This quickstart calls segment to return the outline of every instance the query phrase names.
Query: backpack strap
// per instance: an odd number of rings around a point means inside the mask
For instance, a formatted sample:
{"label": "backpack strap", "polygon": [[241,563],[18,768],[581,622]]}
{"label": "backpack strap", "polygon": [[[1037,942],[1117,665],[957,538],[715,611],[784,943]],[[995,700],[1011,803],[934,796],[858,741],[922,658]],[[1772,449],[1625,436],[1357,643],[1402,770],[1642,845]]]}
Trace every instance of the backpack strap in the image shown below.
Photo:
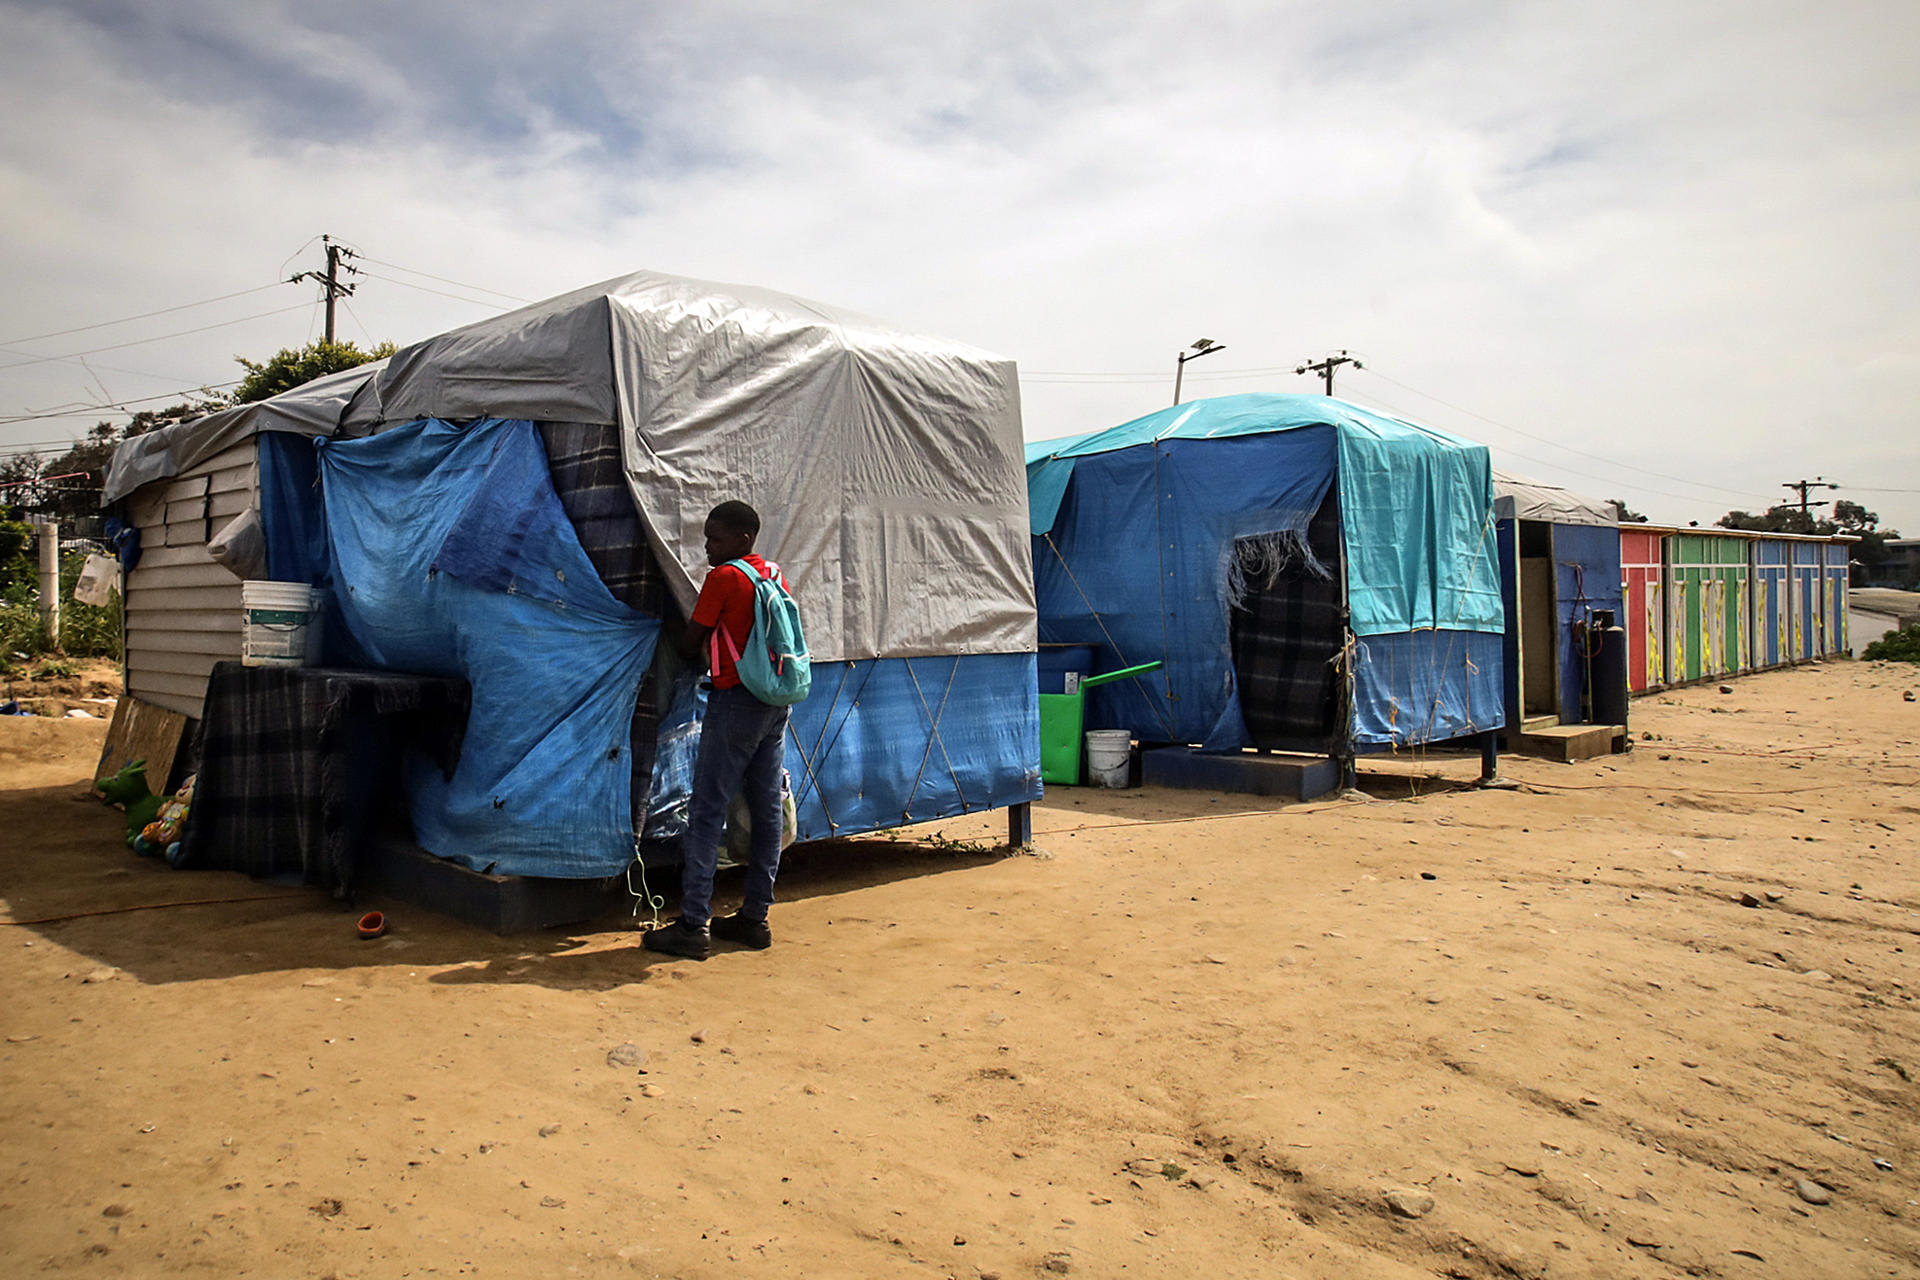
{"label": "backpack strap", "polygon": [[[709,673],[717,673],[721,651],[720,647],[723,637],[726,644],[726,653],[737,670],[741,652],[723,625],[716,625],[710,634],[710,650]],[[737,557],[721,566],[735,568],[752,583],[758,577],[749,561]]]}

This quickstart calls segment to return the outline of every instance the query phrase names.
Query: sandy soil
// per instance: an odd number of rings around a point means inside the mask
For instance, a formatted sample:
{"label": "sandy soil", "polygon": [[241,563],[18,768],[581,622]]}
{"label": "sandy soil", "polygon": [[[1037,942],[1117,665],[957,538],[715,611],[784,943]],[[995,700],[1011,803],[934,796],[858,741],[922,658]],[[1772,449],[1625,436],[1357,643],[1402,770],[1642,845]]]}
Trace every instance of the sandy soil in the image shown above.
{"label": "sandy soil", "polygon": [[649,958],[626,922],[504,941],[392,903],[393,934],[367,944],[321,895],[136,860],[117,839],[118,816],[81,794],[104,724],[0,720],[0,991],[0,1253],[6,1274],[339,1276],[747,1276],[1859,1277],[1920,1275],[1920,1041],[1910,947],[1920,947],[1920,703],[1920,670],[1839,662],[1641,700],[1632,756],[1574,766],[1508,761],[1519,790],[1471,790],[1471,760],[1385,761],[1353,799],[1290,808],[1208,793],[1059,791],[1035,814],[1042,856],[990,857],[965,846],[998,830],[999,816],[946,824],[938,838],[864,840],[794,853],[771,952],[723,951],[706,965]]}

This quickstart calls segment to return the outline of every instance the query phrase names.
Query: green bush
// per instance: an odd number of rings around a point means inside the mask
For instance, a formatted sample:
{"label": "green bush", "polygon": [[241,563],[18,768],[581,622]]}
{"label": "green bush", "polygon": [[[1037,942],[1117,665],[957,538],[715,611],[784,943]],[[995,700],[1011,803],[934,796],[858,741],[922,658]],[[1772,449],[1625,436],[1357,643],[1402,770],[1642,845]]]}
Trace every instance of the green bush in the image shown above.
{"label": "green bush", "polygon": [[1884,637],[1869,644],[1862,652],[1862,658],[1869,660],[1888,660],[1920,663],[1920,624],[1915,624],[1899,631],[1889,631]]}
{"label": "green bush", "polygon": [[[105,606],[86,605],[72,599],[72,592],[84,565],[85,555],[73,552],[64,558],[61,571],[61,643],[57,651],[71,657],[98,657],[118,660],[121,655],[122,600],[116,592]],[[40,618],[36,571],[18,576],[0,588],[0,659],[11,659],[16,652],[34,656],[55,652]]]}

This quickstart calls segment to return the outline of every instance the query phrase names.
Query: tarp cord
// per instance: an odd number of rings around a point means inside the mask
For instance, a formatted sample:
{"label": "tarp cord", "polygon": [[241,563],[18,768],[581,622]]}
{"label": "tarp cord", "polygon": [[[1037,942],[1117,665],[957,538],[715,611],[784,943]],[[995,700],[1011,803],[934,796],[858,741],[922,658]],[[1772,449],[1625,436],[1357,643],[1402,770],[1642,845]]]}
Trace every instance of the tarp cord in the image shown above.
{"label": "tarp cord", "polygon": [[[625,870],[626,890],[634,900],[632,915],[637,919],[641,906],[646,905],[651,911],[651,928],[656,929],[661,927],[659,912],[665,901],[663,896],[653,893],[647,882],[644,862],[641,852],[641,843],[637,835],[634,842],[634,859]],[[638,869],[642,886],[637,892],[633,886],[633,872]]]}
{"label": "tarp cord", "polygon": [[[1102,617],[1075,576],[1070,565],[1058,548],[1050,532],[1041,536],[1065,571],[1109,645],[1114,651],[1122,668],[1136,664],[1126,655],[1108,629]],[[1159,718],[1171,741],[1175,736],[1172,723],[1164,709],[1155,704],[1151,692],[1146,689],[1139,676],[1133,676],[1131,681],[1140,688],[1145,700]]]}
{"label": "tarp cord", "polygon": [[920,768],[908,793],[907,807],[903,809],[903,819],[911,821],[911,804],[930,761],[933,748],[937,743],[964,811],[967,804],[951,760],[939,731],[939,721],[947,705],[959,665],[959,659],[956,655],[937,713],[929,708],[910,659],[905,662],[924,713],[928,715],[930,735]]}

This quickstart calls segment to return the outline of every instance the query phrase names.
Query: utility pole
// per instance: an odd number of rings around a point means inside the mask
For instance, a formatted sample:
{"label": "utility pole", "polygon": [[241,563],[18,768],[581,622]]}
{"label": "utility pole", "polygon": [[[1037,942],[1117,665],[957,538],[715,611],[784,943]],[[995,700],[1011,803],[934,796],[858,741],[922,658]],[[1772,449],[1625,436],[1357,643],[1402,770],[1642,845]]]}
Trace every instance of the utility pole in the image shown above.
{"label": "utility pole", "polygon": [[1184,364],[1190,360],[1213,354],[1225,349],[1224,345],[1203,337],[1190,344],[1190,348],[1177,354],[1176,382],[1173,401],[1176,406],[1180,403],[1181,399]]}
{"label": "utility pole", "polygon": [[59,594],[59,525],[53,521],[36,523],[35,530],[38,536],[39,613],[50,644],[58,650],[61,642],[61,614]]}
{"label": "utility pole", "polygon": [[355,292],[356,285],[339,279],[342,268],[349,274],[356,274],[358,269],[343,261],[356,256],[352,250],[331,240],[330,236],[324,234],[321,238],[328,258],[325,274],[311,271],[297,273],[289,278],[289,282],[312,280],[322,285],[325,295],[325,341],[330,344],[335,342],[336,327],[335,314],[336,301]]}
{"label": "utility pole", "polygon": [[1318,363],[1304,363],[1296,369],[1296,374],[1304,374],[1311,372],[1323,376],[1326,396],[1333,396],[1333,378],[1335,369],[1344,364],[1350,364],[1356,369],[1365,368],[1359,359],[1351,357],[1347,350],[1342,349],[1337,356],[1330,355]]}
{"label": "utility pole", "polygon": [[1811,481],[1803,479],[1792,482],[1783,482],[1782,486],[1799,492],[1798,506],[1803,517],[1809,517],[1809,490],[1823,488],[1837,491],[1841,486],[1824,481],[1823,477],[1817,477]]}

